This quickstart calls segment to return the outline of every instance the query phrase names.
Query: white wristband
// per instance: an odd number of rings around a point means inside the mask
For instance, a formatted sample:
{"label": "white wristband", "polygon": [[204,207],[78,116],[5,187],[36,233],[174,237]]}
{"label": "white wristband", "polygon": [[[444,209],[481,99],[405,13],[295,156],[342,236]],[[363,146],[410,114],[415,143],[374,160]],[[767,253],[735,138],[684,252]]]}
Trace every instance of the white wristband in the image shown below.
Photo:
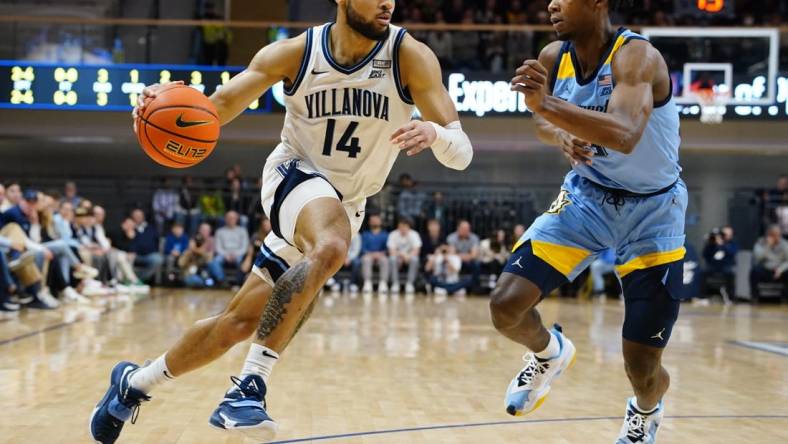
{"label": "white wristband", "polygon": [[464,132],[459,121],[455,121],[448,124],[444,127],[430,121],[429,123],[434,127],[437,137],[431,146],[433,153],[437,160],[447,167],[458,170],[463,170],[467,168],[473,157],[473,150],[472,145],[468,137]]}

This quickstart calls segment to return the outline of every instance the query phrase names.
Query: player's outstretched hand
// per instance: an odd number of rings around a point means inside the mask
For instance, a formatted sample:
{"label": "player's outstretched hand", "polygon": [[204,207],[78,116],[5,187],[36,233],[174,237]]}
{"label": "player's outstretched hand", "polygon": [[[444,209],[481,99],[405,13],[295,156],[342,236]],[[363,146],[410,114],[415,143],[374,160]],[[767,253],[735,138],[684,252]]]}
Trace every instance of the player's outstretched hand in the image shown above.
{"label": "player's outstretched hand", "polygon": [[402,126],[391,135],[390,140],[392,144],[396,145],[402,150],[407,150],[406,155],[412,156],[430,147],[437,137],[435,129],[430,123],[418,120],[414,120]]}
{"label": "player's outstretched hand", "polygon": [[559,131],[558,138],[560,143],[559,147],[561,148],[563,154],[573,166],[583,163],[590,166],[592,163],[593,152],[590,148],[590,143],[576,137],[565,131]]}
{"label": "player's outstretched hand", "polygon": [[537,60],[525,60],[521,66],[516,69],[515,74],[511,81],[511,90],[523,93],[525,97],[526,104],[531,112],[539,112],[542,107],[545,95],[545,86],[547,82],[548,73],[545,67]]}
{"label": "player's outstretched hand", "polygon": [[183,85],[184,81],[176,81],[162,84],[153,84],[145,87],[137,99],[137,103],[132,112],[133,123],[135,134],[137,131],[137,118],[142,115],[144,115],[145,109],[150,100],[156,97],[157,91],[158,91],[165,86],[175,84]]}

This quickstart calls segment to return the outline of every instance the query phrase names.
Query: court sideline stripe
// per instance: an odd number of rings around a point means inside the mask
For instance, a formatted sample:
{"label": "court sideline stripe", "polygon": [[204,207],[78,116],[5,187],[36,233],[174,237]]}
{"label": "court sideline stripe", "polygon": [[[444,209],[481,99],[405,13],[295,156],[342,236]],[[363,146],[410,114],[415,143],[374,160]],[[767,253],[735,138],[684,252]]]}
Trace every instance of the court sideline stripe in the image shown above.
{"label": "court sideline stripe", "polygon": [[[67,322],[63,322],[56,324],[37,330],[3,340],[0,340],[0,347],[25,339],[31,337],[51,331],[63,328],[88,320],[86,317],[82,317],[73,321]],[[99,319],[90,319],[96,321],[97,321],[104,316],[121,308],[120,306],[112,308],[108,308],[102,311],[99,316]],[[153,296],[149,296],[144,299],[134,304],[135,305],[153,299]],[[12,321],[16,319],[8,319]]]}
{"label": "court sideline stripe", "polygon": [[[388,429],[373,431],[317,436],[276,441],[271,442],[268,444],[286,444],[357,437],[423,431],[481,427],[505,425],[532,424],[566,422],[581,422],[611,420],[620,420],[622,416],[608,416],[604,417],[587,417],[565,418],[538,419],[509,421],[500,421],[471,423],[451,424],[392,429]],[[666,416],[665,419],[784,419],[788,419],[788,415],[678,415],[674,416]]]}

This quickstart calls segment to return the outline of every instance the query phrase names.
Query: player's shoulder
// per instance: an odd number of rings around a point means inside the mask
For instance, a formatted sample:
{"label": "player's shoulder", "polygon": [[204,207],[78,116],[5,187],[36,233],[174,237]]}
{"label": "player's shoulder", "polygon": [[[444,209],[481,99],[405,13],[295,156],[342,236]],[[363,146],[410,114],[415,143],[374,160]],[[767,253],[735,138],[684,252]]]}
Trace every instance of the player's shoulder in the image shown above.
{"label": "player's shoulder", "polygon": [[435,54],[427,45],[413,37],[406,32],[398,49],[399,53],[399,58],[402,64],[403,68],[407,68],[426,67],[430,64],[438,64],[438,60]]}
{"label": "player's shoulder", "polygon": [[613,58],[611,64],[614,72],[631,71],[652,70],[657,68],[664,63],[661,53],[648,40],[640,38],[634,38],[628,40],[617,52]]}
{"label": "player's shoulder", "polygon": [[261,49],[252,60],[249,67],[251,70],[255,70],[283,75],[289,78],[299,67],[303,58],[307,56],[307,31],[297,36],[272,42]]}
{"label": "player's shoulder", "polygon": [[549,70],[557,63],[564,41],[555,41],[546,45],[540,52],[538,58],[539,62],[546,68]]}

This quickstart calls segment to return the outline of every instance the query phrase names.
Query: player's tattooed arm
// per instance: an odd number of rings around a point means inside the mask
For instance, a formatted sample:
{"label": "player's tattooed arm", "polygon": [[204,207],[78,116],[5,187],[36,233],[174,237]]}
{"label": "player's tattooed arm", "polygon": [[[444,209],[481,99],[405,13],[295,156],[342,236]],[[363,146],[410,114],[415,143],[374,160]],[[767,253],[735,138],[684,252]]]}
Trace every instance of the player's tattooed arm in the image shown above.
{"label": "player's tattooed arm", "polygon": [[266,338],[280,325],[295,294],[302,292],[310,269],[309,261],[302,261],[291,268],[278,279],[272,291],[271,297],[264,311],[259,324],[257,334],[257,338],[261,340]]}

